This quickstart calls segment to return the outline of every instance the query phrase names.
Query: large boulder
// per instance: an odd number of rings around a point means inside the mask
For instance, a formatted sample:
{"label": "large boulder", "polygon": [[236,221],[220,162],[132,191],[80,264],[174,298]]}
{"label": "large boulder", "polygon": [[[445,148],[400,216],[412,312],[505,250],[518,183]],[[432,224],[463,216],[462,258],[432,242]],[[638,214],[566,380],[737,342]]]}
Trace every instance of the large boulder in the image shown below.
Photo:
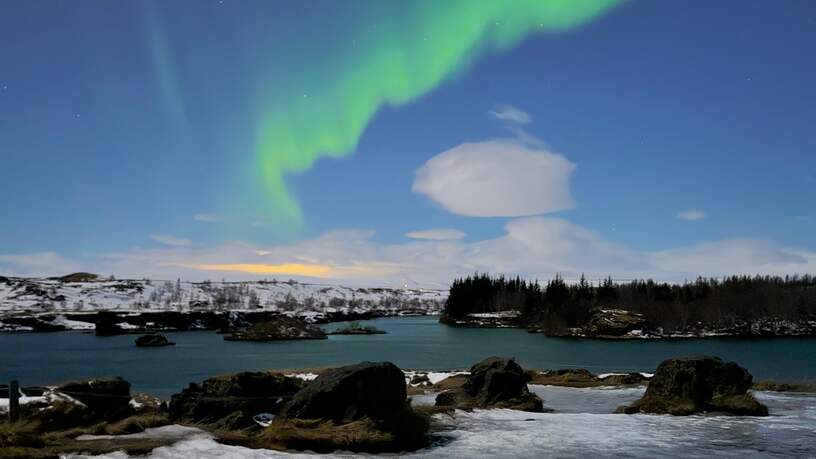
{"label": "large boulder", "polygon": [[470,374],[462,387],[458,389],[453,389],[439,394],[436,399],[436,406],[449,406],[463,409],[482,408],[505,408],[536,412],[543,412],[543,401],[534,394],[530,393],[526,383],[528,378],[523,369],[512,359],[490,357],[474,365],[470,370]]}
{"label": "large boulder", "polygon": [[297,319],[283,316],[272,320],[255,324],[250,326],[244,330],[236,332],[224,338],[225,340],[240,341],[268,341],[301,339],[326,339],[327,337],[324,331],[318,327],[308,324],[304,321]]}
{"label": "large boulder", "polygon": [[671,359],[662,362],[649,382],[646,392],[642,398],[627,406],[620,407],[619,411],[629,414],[641,412],[658,414],[687,415],[700,412],[726,412],[734,414],[764,416],[768,414],[767,407],[757,401],[748,391],[752,383],[752,375],[745,369],[733,362],[725,362],[715,357],[702,356]]}
{"label": "large boulder", "polygon": [[287,377],[280,374],[267,372],[243,372],[235,374],[218,376],[207,379],[200,384],[192,383],[180,393],[172,395],[169,407],[170,418],[176,421],[190,422],[200,424],[227,423],[226,428],[240,428],[252,426],[254,416],[261,413],[277,413],[283,404],[303,387],[303,381],[297,378]]}
{"label": "large boulder", "polygon": [[56,391],[72,398],[82,403],[98,418],[109,421],[120,419],[133,414],[133,409],[131,405],[130,384],[119,376],[114,378],[94,379],[68,382],[58,387]]}
{"label": "large boulder", "polygon": [[263,431],[254,447],[307,450],[323,453],[337,450],[374,453],[414,450],[428,445],[426,434],[429,425],[427,417],[414,413],[407,399],[405,376],[401,370],[390,362],[364,362],[358,364],[336,368],[325,371],[292,398],[284,407],[268,428]]}
{"label": "large boulder", "polygon": [[281,416],[287,418],[314,419],[328,419],[338,423],[350,422],[366,417],[383,419],[403,409],[406,403],[407,392],[404,373],[391,362],[364,362],[358,364],[335,368],[324,372],[297,394],[282,410]]}
{"label": "large boulder", "polygon": [[152,333],[138,337],[135,341],[135,345],[138,347],[156,347],[171,346],[176,344],[169,341],[164,335],[156,333]]}

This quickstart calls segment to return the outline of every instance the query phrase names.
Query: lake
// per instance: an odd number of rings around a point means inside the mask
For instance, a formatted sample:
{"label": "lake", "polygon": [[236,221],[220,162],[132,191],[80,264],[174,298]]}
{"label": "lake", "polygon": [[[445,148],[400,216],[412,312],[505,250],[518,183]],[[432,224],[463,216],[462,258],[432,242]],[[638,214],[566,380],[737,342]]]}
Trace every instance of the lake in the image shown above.
{"label": "lake", "polygon": [[[45,385],[75,378],[118,375],[131,382],[134,390],[168,398],[191,382],[200,381],[216,374],[250,370],[303,368],[339,365],[368,360],[388,360],[405,369],[443,370],[467,368],[481,359],[493,355],[515,357],[524,367],[541,369],[575,367],[586,368],[596,373],[635,371],[651,372],[664,359],[683,355],[708,354],[735,361],[748,369],[757,379],[800,380],[816,380],[816,338],[739,339],[735,338],[609,341],[551,338],[517,329],[479,329],[457,328],[439,324],[436,317],[401,317],[362,321],[388,332],[383,335],[334,335],[325,340],[262,342],[228,342],[215,332],[171,332],[166,334],[177,346],[158,348],[135,348],[133,335],[101,337],[78,332],[38,333],[0,333],[0,382],[17,379],[24,385]],[[329,324],[326,329],[335,329],[346,324]]]}

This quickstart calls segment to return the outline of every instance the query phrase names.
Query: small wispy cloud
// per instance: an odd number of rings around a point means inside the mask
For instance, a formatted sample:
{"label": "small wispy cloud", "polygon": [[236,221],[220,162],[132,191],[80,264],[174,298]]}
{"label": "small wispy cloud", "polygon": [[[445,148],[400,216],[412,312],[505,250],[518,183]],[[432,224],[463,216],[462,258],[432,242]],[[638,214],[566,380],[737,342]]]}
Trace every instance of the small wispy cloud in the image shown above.
{"label": "small wispy cloud", "polygon": [[404,234],[407,238],[441,241],[448,240],[458,240],[464,238],[466,235],[462,230],[454,229],[438,228],[440,229],[434,229],[411,231]]}
{"label": "small wispy cloud", "polygon": [[188,247],[193,245],[192,241],[188,239],[165,234],[151,234],[150,237],[153,240],[165,245],[177,247]]}
{"label": "small wispy cloud", "polygon": [[488,111],[489,114],[495,118],[501,120],[521,124],[529,124],[532,120],[532,116],[525,111],[511,105],[498,105],[493,109]]}
{"label": "small wispy cloud", "polygon": [[702,220],[707,217],[706,212],[699,210],[684,210],[686,211],[681,211],[677,213],[676,217],[681,220],[692,221]]}
{"label": "small wispy cloud", "polygon": [[218,215],[214,213],[200,213],[193,216],[194,220],[201,222],[210,223],[214,223],[219,221],[220,219]]}

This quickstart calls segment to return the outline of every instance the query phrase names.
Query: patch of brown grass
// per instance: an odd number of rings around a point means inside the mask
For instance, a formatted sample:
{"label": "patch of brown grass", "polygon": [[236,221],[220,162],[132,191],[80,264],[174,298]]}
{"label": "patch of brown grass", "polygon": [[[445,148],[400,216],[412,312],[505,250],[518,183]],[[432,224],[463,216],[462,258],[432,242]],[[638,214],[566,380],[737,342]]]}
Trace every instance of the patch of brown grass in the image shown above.
{"label": "patch of brown grass", "polygon": [[111,435],[121,435],[141,432],[148,428],[160,427],[171,424],[167,416],[160,414],[150,414],[135,415],[113,423],[109,424],[104,427],[104,433]]}
{"label": "patch of brown grass", "polygon": [[428,442],[426,435],[429,425],[429,417],[406,408],[403,412],[389,420],[377,420],[366,418],[343,424],[335,424],[327,420],[290,419],[276,418],[271,425],[250,441],[248,446],[281,450],[306,450],[321,453],[327,453],[340,450],[345,451],[375,453],[397,452],[414,450],[427,446]]}
{"label": "patch of brown grass", "polygon": [[752,390],[763,391],[788,392],[811,393],[816,393],[816,383],[812,382],[779,382],[771,380],[764,380],[753,383]]}

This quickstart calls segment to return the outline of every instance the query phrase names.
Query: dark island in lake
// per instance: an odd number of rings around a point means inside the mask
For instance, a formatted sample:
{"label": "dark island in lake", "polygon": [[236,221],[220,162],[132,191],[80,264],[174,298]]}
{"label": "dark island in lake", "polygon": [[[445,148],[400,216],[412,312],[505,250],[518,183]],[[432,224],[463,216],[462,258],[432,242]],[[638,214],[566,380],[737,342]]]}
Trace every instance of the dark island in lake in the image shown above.
{"label": "dark island in lake", "polygon": [[351,323],[346,327],[331,331],[326,334],[331,335],[363,335],[386,334],[386,332],[375,327],[370,325],[362,325],[357,321]]}

